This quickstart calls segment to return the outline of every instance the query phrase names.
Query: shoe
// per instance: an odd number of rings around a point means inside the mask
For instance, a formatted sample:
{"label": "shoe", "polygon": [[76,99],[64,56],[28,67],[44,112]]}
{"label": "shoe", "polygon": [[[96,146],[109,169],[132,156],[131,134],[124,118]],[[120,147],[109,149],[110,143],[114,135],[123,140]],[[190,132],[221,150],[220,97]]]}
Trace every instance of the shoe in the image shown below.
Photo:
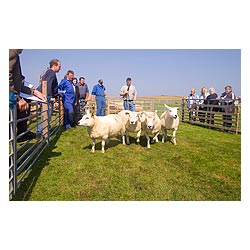
{"label": "shoe", "polygon": [[28,132],[17,139],[17,142],[23,142],[28,140],[35,139],[36,138],[36,134],[30,131]]}
{"label": "shoe", "polygon": [[36,139],[39,141],[43,139],[44,139],[43,133],[41,132],[37,132],[36,135]]}

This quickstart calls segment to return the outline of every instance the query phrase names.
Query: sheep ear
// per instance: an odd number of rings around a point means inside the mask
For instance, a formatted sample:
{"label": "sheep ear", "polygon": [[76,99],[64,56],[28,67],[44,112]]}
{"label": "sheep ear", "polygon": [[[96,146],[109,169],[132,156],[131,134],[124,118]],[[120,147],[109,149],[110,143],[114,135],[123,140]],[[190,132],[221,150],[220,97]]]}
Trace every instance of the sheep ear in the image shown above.
{"label": "sheep ear", "polygon": [[164,104],[165,108],[169,109],[170,107],[166,104]]}
{"label": "sheep ear", "polygon": [[157,114],[158,110],[155,110],[154,113]]}

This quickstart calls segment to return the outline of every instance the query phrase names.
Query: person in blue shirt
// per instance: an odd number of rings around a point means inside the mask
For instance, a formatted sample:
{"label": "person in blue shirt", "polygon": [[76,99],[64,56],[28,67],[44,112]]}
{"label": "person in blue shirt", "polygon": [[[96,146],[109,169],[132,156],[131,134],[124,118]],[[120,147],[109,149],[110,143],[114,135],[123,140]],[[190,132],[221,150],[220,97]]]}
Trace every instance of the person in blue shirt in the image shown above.
{"label": "person in blue shirt", "polygon": [[74,73],[72,70],[68,70],[66,76],[60,83],[58,86],[58,89],[64,91],[62,98],[64,109],[64,127],[66,130],[72,128],[74,121],[74,106],[76,102],[76,98],[75,89],[74,84],[73,86]]}
{"label": "person in blue shirt", "polygon": [[106,102],[105,98],[106,94],[106,89],[104,85],[103,86],[103,81],[101,78],[95,86],[94,86],[91,95],[92,93],[92,101],[94,101],[94,97],[95,95],[96,105],[96,116],[105,116]]}

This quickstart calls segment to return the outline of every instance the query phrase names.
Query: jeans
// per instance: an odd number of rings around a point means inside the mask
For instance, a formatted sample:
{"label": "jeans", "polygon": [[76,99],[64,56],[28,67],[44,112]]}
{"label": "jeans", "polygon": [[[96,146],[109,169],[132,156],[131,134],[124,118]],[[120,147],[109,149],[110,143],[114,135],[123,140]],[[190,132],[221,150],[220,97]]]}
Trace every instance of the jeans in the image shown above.
{"label": "jeans", "polygon": [[[54,103],[49,103],[48,106],[48,125],[51,119],[52,114],[54,106]],[[42,133],[42,129],[43,131],[42,126],[42,119],[41,117],[41,122],[38,124],[37,133],[40,133],[38,134]]]}
{"label": "jeans", "polygon": [[96,107],[97,105],[96,112],[96,116],[105,116],[106,102],[105,96],[96,96]]}
{"label": "jeans", "polygon": [[126,101],[126,99],[123,103],[124,107],[125,110],[136,111],[135,104],[134,105],[133,101]]}

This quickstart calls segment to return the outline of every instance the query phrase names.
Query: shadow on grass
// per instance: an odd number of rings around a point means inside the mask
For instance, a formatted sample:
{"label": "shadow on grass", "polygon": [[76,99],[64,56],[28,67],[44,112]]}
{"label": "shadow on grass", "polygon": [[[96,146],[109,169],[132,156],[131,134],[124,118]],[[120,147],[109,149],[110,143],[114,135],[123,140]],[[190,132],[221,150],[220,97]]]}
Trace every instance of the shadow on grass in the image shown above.
{"label": "shadow on grass", "polygon": [[25,201],[29,200],[30,197],[38,179],[44,167],[49,164],[49,162],[53,157],[57,157],[61,155],[61,152],[53,152],[53,150],[57,147],[56,144],[61,135],[63,130],[61,128],[58,133],[50,143],[49,145],[40,156],[36,163],[35,164],[31,169],[26,178],[21,182],[15,195],[13,198],[13,201]]}
{"label": "shadow on grass", "polygon": [[[140,140],[139,144],[143,147],[147,147],[147,141],[145,136],[140,136]],[[171,135],[167,135],[167,137],[164,143],[169,143],[174,144],[172,138],[172,136]],[[153,139],[153,136],[150,136],[150,143],[151,145],[156,143]],[[162,143],[162,135],[158,135],[158,139],[159,141],[158,143]],[[134,141],[135,144],[136,142],[135,138],[131,138],[134,139],[130,141]]]}
{"label": "shadow on grass", "polygon": [[[105,150],[107,150],[109,148],[115,147],[120,144],[122,143],[120,138],[116,138],[118,139],[109,139],[108,145],[106,142],[105,146]],[[96,143],[95,146],[95,150],[101,150],[101,141],[100,141]],[[92,145],[91,143],[87,146],[83,147],[83,149],[87,149],[91,150],[92,149]]]}

